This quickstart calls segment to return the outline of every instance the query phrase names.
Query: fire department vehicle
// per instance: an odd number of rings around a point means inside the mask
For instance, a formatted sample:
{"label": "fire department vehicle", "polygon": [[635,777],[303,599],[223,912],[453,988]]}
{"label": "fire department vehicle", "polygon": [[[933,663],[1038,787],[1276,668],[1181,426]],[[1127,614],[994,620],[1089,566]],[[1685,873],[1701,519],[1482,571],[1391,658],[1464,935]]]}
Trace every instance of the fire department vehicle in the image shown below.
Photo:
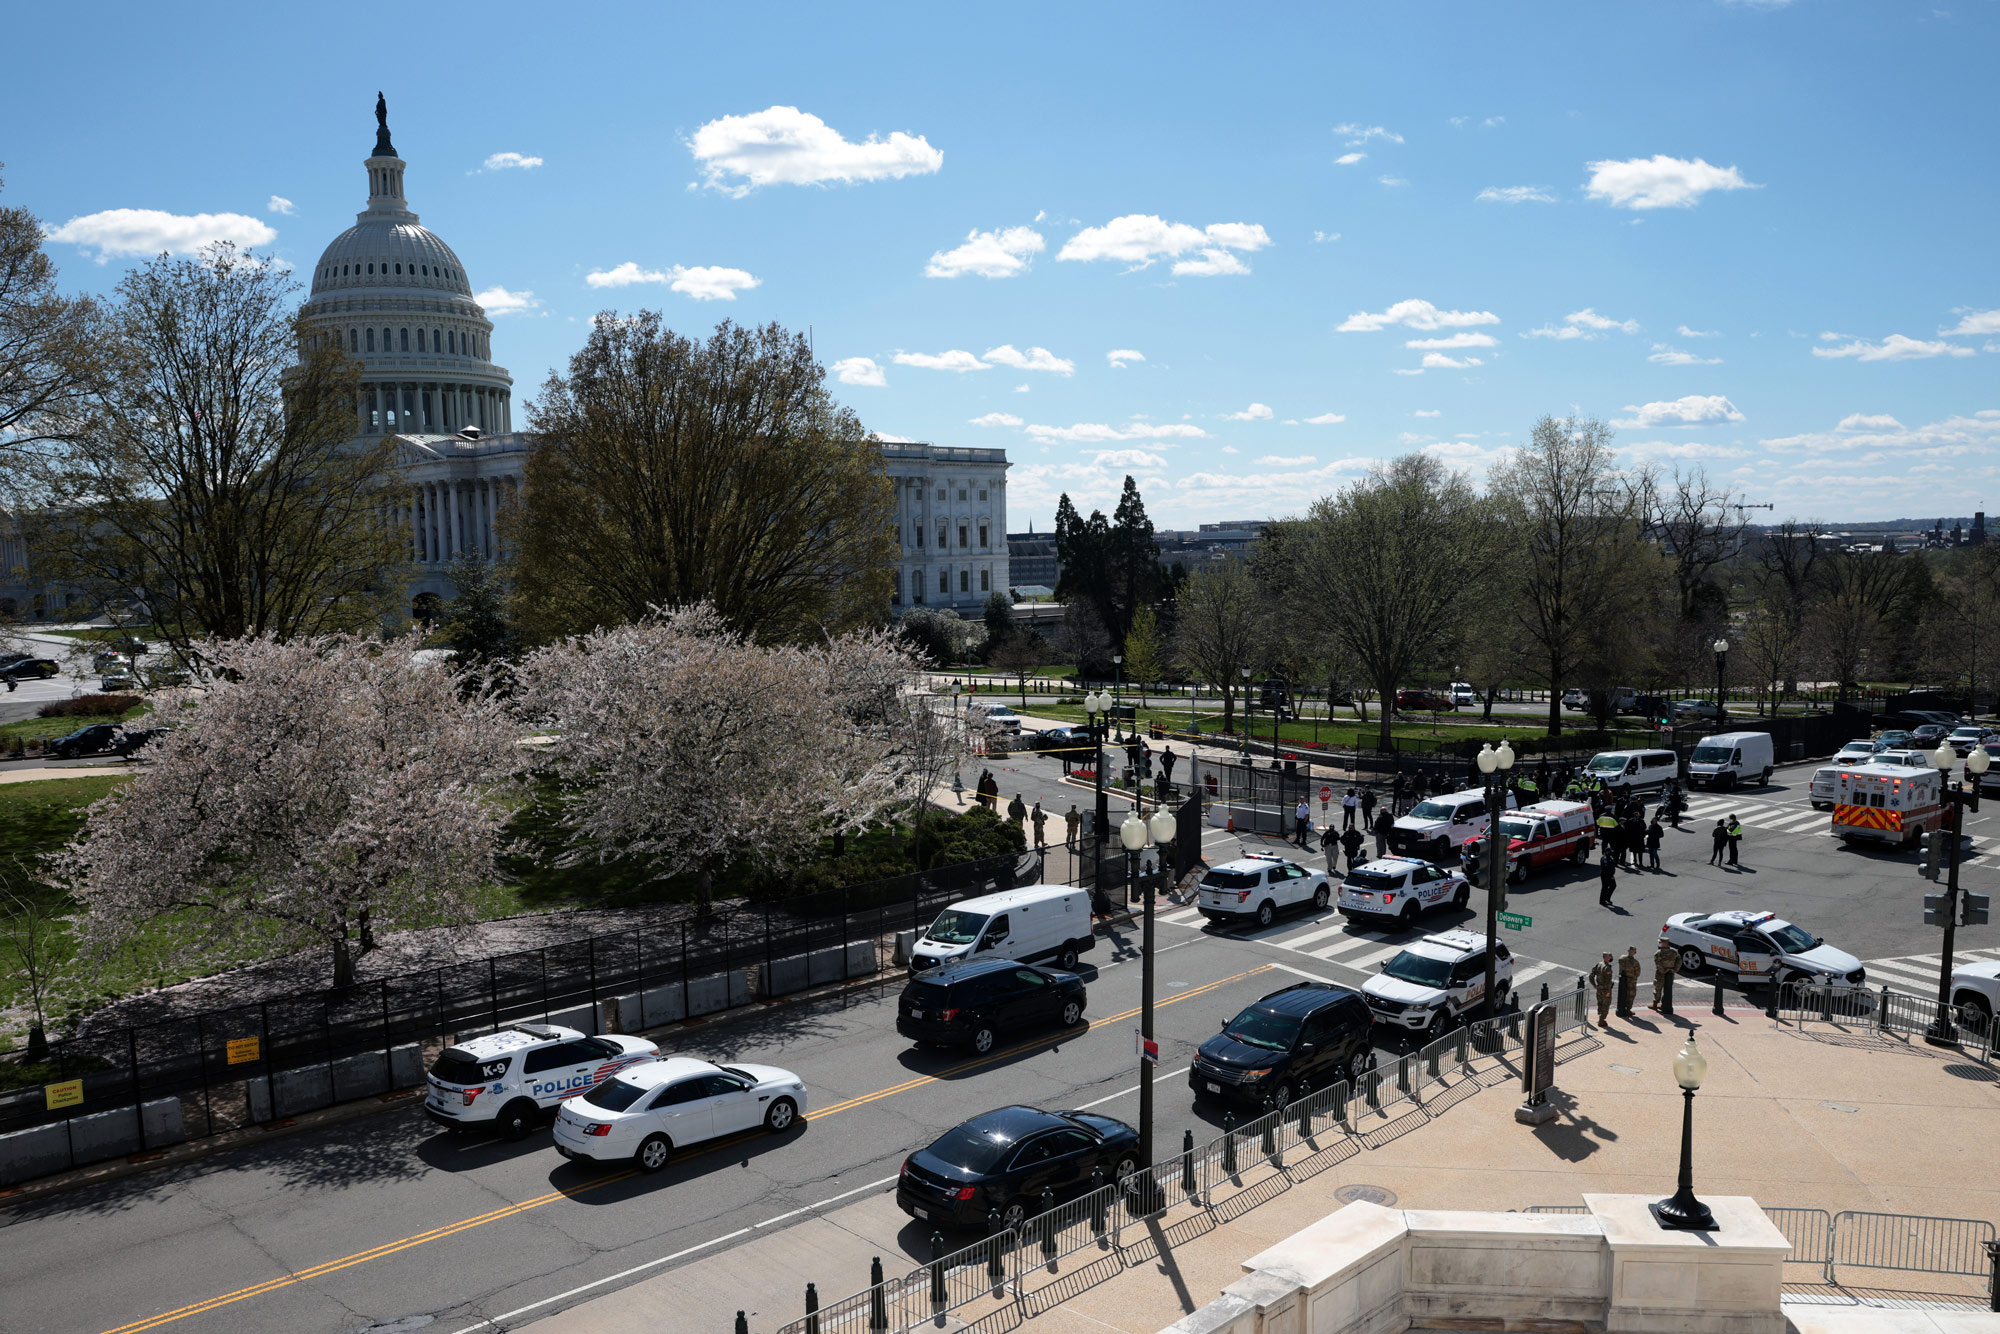
{"label": "fire department vehicle", "polygon": [[[1587,803],[1553,800],[1530,805],[1504,814],[1499,823],[1500,837],[1506,842],[1507,879],[1518,884],[1534,871],[1566,859],[1581,865],[1587,861],[1596,837],[1591,808]],[[1476,835],[1461,844],[1462,863],[1467,877],[1477,882],[1488,839]]]}
{"label": "fire department vehicle", "polygon": [[1835,775],[1831,832],[1844,840],[1864,839],[1900,845],[1912,845],[1922,833],[1942,826],[1941,773],[1932,767],[1871,764],[1842,769]]}

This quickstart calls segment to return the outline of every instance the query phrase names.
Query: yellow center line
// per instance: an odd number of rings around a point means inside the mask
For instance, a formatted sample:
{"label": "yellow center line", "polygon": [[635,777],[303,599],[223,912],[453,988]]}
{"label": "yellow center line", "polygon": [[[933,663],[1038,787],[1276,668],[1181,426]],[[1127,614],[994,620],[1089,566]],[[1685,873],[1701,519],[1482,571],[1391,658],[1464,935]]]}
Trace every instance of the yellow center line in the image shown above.
{"label": "yellow center line", "polygon": [[[597,1179],[562,1188],[455,1222],[109,1330],[104,1334],[134,1334],[360,1264],[553,1203],[621,1183],[639,1175],[637,1169],[625,1169]],[[817,1120],[890,1096],[944,1080],[1080,1035],[1074,1031],[1049,1039],[1040,1039],[953,1066],[941,1072],[830,1105],[806,1119]],[[1155,1010],[1192,998],[1273,968],[1267,963],[1155,1002]],[[725,1140],[707,1141],[674,1156],[676,1162],[753,1138],[763,1132],[754,1131]],[[1087,1022],[1082,1032],[1127,1020],[1142,1012],[1139,1006],[1114,1015]]]}

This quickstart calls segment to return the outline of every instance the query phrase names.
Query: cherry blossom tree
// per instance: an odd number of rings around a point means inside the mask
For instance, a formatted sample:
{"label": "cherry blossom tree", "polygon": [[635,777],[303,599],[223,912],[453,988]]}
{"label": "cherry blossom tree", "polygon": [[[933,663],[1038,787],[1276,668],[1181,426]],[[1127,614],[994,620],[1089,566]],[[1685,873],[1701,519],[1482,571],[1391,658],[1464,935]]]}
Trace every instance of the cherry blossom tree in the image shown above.
{"label": "cherry blossom tree", "polygon": [[56,880],[87,908],[80,934],[99,951],[113,948],[151,920],[172,914],[185,952],[327,948],[335,987],[353,983],[356,949],[372,949],[376,930],[469,920],[475,891],[495,878],[510,783],[523,764],[517,727],[490,691],[462,691],[462,675],[422,655],[415,636],[386,642],[341,636],[278,641],[268,638],[203,642],[204,685],[163,696],[155,713],[173,727],[148,747],[149,768],[93,806],[78,837],[55,859]]}
{"label": "cherry blossom tree", "polygon": [[563,862],[641,858],[659,879],[694,874],[706,910],[717,870],[731,862],[768,870],[796,864],[814,852],[821,836],[875,825],[909,802],[924,800],[955,759],[947,723],[913,687],[918,664],[908,644],[888,630],[859,631],[806,646],[756,644],[729,627],[712,605],[656,610],[644,620],[539,648],[521,665],[521,695],[556,736],[541,761],[558,786],[562,823],[572,837]]}

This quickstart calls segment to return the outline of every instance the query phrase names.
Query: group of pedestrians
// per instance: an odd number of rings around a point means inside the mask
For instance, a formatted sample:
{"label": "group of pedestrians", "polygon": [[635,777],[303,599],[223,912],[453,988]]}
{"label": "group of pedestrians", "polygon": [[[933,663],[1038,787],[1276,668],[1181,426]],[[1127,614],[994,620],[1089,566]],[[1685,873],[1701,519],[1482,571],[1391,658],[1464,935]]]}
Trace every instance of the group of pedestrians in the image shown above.
{"label": "group of pedestrians", "polygon": [[[1587,980],[1595,992],[1600,1026],[1606,1025],[1614,1011],[1618,1018],[1633,1019],[1639,983],[1643,967],[1636,946],[1628,946],[1624,957],[1615,959],[1612,952],[1604,952],[1600,963],[1591,969]],[[1673,1015],[1673,982],[1679,967],[1679,952],[1662,936],[1653,957],[1654,967],[1652,998],[1648,1008],[1669,1016]]]}
{"label": "group of pedestrians", "polygon": [[1735,814],[1731,814],[1726,820],[1718,819],[1711,830],[1712,850],[1709,865],[1723,865],[1726,852],[1726,865],[1739,866],[1739,851],[1743,836],[1742,825]]}

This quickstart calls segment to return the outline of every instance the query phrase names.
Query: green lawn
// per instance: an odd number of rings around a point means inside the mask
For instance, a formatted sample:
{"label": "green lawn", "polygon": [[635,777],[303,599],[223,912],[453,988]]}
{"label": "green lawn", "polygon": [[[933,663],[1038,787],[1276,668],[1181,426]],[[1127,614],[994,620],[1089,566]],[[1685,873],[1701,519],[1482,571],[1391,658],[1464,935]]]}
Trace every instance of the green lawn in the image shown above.
{"label": "green lawn", "polygon": [[0,725],[0,744],[9,738],[60,737],[94,724],[120,722],[140,716],[147,712],[150,706],[138,705],[120,715],[96,714],[47,718],[29,718]]}
{"label": "green lawn", "polygon": [[[1391,736],[1398,740],[1418,742],[1526,740],[1545,737],[1546,725],[1540,717],[1517,717],[1489,725],[1475,722],[1431,722],[1405,719],[1391,723]],[[1321,749],[1347,750],[1359,745],[1373,748],[1379,741],[1379,725],[1372,719],[1365,724],[1348,716],[1330,722],[1288,721],[1278,724],[1280,742],[1304,746],[1316,740]],[[1135,711],[1141,728],[1155,721],[1171,733],[1183,737],[1189,728],[1189,712],[1183,708],[1146,708]],[[1080,724],[1086,720],[1084,710],[1076,705],[1034,705],[1034,714]],[[1217,735],[1221,730],[1222,714],[1218,711],[1200,711],[1195,716],[1203,735]],[[1272,740],[1272,720],[1268,714],[1259,714],[1250,720],[1257,741],[1267,743]],[[1600,736],[1574,716],[1565,718],[1565,736]],[[1235,733],[1242,734],[1246,716],[1239,710],[1232,720]]]}

